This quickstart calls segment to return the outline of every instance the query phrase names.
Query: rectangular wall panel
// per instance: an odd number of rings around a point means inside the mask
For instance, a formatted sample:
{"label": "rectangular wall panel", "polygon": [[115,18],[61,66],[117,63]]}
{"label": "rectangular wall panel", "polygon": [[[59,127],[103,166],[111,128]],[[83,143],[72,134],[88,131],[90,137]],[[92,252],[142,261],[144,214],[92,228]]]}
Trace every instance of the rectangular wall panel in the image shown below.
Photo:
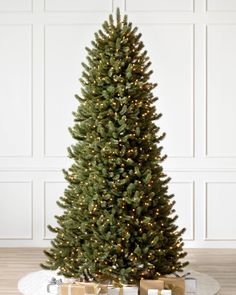
{"label": "rectangular wall panel", "polygon": [[0,239],[32,239],[32,197],[32,186],[30,182],[0,182]]}
{"label": "rectangular wall panel", "polygon": [[206,188],[206,239],[221,240],[236,240],[236,216],[235,212],[236,202],[236,182],[218,182],[213,183],[206,183]]}
{"label": "rectangular wall panel", "polygon": [[67,147],[73,142],[68,130],[68,127],[73,125],[73,120],[72,111],[76,111],[79,102],[74,98],[74,94],[79,93],[82,84],[77,80],[81,78],[82,70],[81,61],[86,62],[86,53],[85,46],[90,46],[90,43],[93,38],[93,33],[97,28],[92,25],[85,26],[85,25],[67,25],[63,26],[47,26],[45,29],[45,156],[58,156],[67,157]]}
{"label": "rectangular wall panel", "polygon": [[[143,35],[143,40],[152,64],[150,68],[154,71],[151,79],[159,84],[156,89],[156,93],[159,99],[156,103],[156,109],[158,113],[163,113],[163,117],[155,123],[161,127],[161,131],[168,134],[162,143],[166,154],[170,157],[192,157],[194,154],[194,120],[193,73],[194,69],[193,52],[193,42],[194,34],[192,25],[148,25],[146,26],[140,25],[140,31]],[[172,41],[177,39],[178,42]]]}
{"label": "rectangular wall panel", "polygon": [[206,133],[207,131],[206,146],[206,151],[208,156],[219,157],[236,157],[236,139],[234,135],[235,133],[236,119],[235,113],[236,105],[236,90],[235,86],[236,66],[236,25],[209,25],[207,29],[207,96]]}
{"label": "rectangular wall panel", "polygon": [[207,10],[210,11],[236,11],[236,1],[234,0],[206,0],[207,2]]}
{"label": "rectangular wall panel", "polygon": [[56,226],[57,224],[55,217],[55,215],[62,215],[63,211],[56,203],[60,196],[63,196],[64,190],[66,186],[67,185],[63,182],[45,182],[44,185],[44,224],[43,228],[44,230],[43,238],[46,239],[52,239],[55,235],[48,230],[47,225]]}
{"label": "rectangular wall panel", "polygon": [[193,10],[193,0],[148,0],[144,1],[130,0],[125,0],[126,2],[126,10],[129,11],[189,11]]}
{"label": "rectangular wall panel", "polygon": [[0,12],[17,12],[30,11],[32,8],[32,0],[0,0]]}
{"label": "rectangular wall panel", "polygon": [[176,223],[179,227],[179,229],[186,228],[186,231],[183,236],[184,240],[193,240],[194,238],[194,187],[192,182],[173,182],[169,184],[169,192],[174,194],[176,196],[172,199],[176,201],[176,205],[175,203],[174,208],[175,209],[178,216]]}
{"label": "rectangular wall panel", "polygon": [[31,156],[32,150],[32,137],[31,133],[32,127],[32,91],[31,86],[32,82],[32,73],[31,69],[32,65],[32,51],[31,26],[25,25],[0,25],[0,82],[1,80],[0,95],[1,104],[0,113],[0,138],[5,140],[1,140],[0,149],[0,156],[11,156],[16,157]]}
{"label": "rectangular wall panel", "polygon": [[112,10],[112,6],[113,0],[101,0],[97,1],[91,0],[82,1],[74,0],[45,0],[45,10],[48,11],[105,11],[103,12]]}

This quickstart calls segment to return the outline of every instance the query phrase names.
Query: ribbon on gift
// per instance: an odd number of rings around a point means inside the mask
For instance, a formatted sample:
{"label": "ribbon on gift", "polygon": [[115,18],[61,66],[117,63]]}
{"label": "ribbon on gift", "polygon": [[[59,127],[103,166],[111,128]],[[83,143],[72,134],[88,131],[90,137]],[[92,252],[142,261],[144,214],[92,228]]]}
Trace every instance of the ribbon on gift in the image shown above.
{"label": "ribbon on gift", "polygon": [[75,283],[79,286],[81,286],[85,288],[85,293],[88,294],[93,294],[97,295],[100,291],[101,289],[100,284],[93,282],[77,282]]}
{"label": "ribbon on gift", "polygon": [[175,277],[181,278],[185,278],[191,274],[192,273],[188,272],[183,275],[182,276],[175,272],[176,273],[172,273],[176,276]]}
{"label": "ribbon on gift", "polygon": [[185,278],[185,280],[197,280],[193,277],[190,277],[188,276],[192,274],[189,272],[188,272],[183,275],[182,276],[176,273],[174,273],[175,276],[179,278]]}
{"label": "ribbon on gift", "polygon": [[73,283],[67,285],[68,289],[68,290],[67,294],[70,295],[72,295],[72,289]]}
{"label": "ribbon on gift", "polygon": [[62,280],[63,279],[58,279],[58,280],[54,277],[52,277],[47,286],[47,292],[50,293],[50,287],[52,286],[56,286],[54,285],[59,286],[63,283]]}
{"label": "ribbon on gift", "polygon": [[178,278],[184,278],[185,280],[185,291],[188,292],[196,292],[197,285],[196,284],[197,281],[196,278],[190,276],[191,274],[192,273],[188,272],[183,275],[182,276],[177,273],[174,273],[174,275]]}
{"label": "ribbon on gift", "polygon": [[179,287],[172,283],[165,283],[165,288],[172,291],[172,292],[179,291]]}
{"label": "ribbon on gift", "polygon": [[[193,277],[189,276],[190,275],[192,274],[189,272],[185,274],[182,277],[183,278],[185,279],[185,291],[188,292],[196,292],[197,286],[197,279]],[[179,274],[175,273],[176,277],[181,277]]]}
{"label": "ribbon on gift", "polygon": [[115,289],[119,289],[119,295],[123,295],[123,286],[125,286],[118,281],[113,280],[111,286],[110,284],[109,288],[115,290]]}
{"label": "ribbon on gift", "polygon": [[130,292],[126,294],[138,294],[138,289],[137,285],[129,284],[131,285],[127,284],[123,284],[118,281],[114,281],[113,279],[112,284],[112,286],[110,286],[110,291],[114,290],[114,292],[109,292],[112,293],[117,293],[118,295],[122,295],[126,293],[126,292]]}
{"label": "ribbon on gift", "polygon": [[64,283],[61,285],[60,286],[60,294],[63,295],[75,295],[73,294],[80,295],[85,295],[86,293],[85,288],[86,287],[79,284],[81,283],[73,281],[69,283]]}
{"label": "ribbon on gift", "polygon": [[76,285],[74,282],[67,285],[68,286],[68,290],[67,294],[70,295],[72,295],[72,288],[77,286]]}
{"label": "ribbon on gift", "polygon": [[185,280],[184,278],[180,278],[172,276],[167,276],[163,277],[159,277],[161,278],[159,279],[164,281],[164,285],[165,289],[167,289],[171,290],[173,295],[184,295],[185,293]]}

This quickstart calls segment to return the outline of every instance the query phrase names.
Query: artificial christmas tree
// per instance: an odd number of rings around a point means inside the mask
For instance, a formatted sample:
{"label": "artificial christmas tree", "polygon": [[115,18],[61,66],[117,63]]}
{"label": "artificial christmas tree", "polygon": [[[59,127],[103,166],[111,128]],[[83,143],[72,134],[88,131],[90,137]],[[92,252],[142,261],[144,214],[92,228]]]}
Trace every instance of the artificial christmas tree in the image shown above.
{"label": "artificial christmas tree", "polygon": [[179,230],[175,223],[177,217],[173,208],[172,194],[168,194],[168,183],[170,179],[163,171],[161,164],[167,156],[161,156],[162,148],[160,144],[166,133],[159,135],[159,129],[154,122],[160,118],[161,114],[156,112],[154,103],[157,99],[151,92],[156,85],[148,81],[152,72],[149,68],[150,62],[139,35],[125,15],[122,21],[118,9],[115,23],[112,16],[103,25],[103,29],[96,33],[91,49],[86,48],[88,53],[87,64],[83,63],[84,70],[81,81],[83,85],[80,96],[75,95],[79,102],[78,110],[74,112],[75,126],[70,131],[76,143],[68,149],[70,158],[75,160],[70,169],[64,173],[69,185],[57,204],[65,210],[62,216],[56,216],[58,227],[48,227],[56,236],[50,249],[45,252],[48,258],[43,267],[49,269],[58,269],[60,273],[67,277],[79,278],[83,277],[97,280],[110,279],[124,283],[134,283],[143,278],[151,279],[183,269],[187,262],[180,261],[186,254],[183,250],[182,234],[184,229]]}

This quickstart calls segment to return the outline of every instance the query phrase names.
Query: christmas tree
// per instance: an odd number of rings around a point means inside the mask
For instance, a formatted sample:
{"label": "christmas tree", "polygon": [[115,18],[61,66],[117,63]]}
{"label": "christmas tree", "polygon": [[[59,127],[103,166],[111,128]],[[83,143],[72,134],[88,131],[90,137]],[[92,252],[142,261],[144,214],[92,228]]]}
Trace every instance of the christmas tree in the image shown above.
{"label": "christmas tree", "polygon": [[105,278],[127,283],[137,282],[142,278],[153,278],[181,270],[189,263],[181,261],[186,254],[183,250],[182,235],[185,229],[179,230],[175,222],[177,218],[174,208],[173,194],[168,194],[168,183],[170,179],[163,171],[161,164],[167,156],[161,155],[162,147],[160,143],[166,133],[159,134],[159,129],[154,122],[160,118],[162,114],[156,112],[154,103],[157,99],[152,92],[156,85],[148,81],[152,72],[149,68],[151,64],[140,35],[124,15],[123,21],[117,9],[116,22],[110,14],[109,21],[104,22],[103,29],[95,33],[95,41],[92,41],[92,48],[87,48],[87,64],[83,63],[82,84],[81,95],[75,95],[79,102],[78,110],[73,113],[75,124],[70,131],[76,143],[68,148],[69,156],[74,161],[68,171],[64,171],[68,186],[57,204],[65,210],[62,216],[56,216],[58,227],[48,227],[56,236],[50,249],[44,251],[49,259],[41,266],[47,269],[57,270],[66,277],[93,279],[100,281]]}

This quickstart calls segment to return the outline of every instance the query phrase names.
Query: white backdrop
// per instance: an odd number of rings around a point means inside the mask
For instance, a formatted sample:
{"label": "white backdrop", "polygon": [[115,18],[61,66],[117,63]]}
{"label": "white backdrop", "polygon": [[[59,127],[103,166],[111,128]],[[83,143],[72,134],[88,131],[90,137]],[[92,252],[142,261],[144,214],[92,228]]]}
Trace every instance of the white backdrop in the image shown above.
{"label": "white backdrop", "polygon": [[121,11],[129,14],[129,18],[143,34],[143,40],[150,55],[154,72],[153,79],[159,83],[157,109],[164,115],[158,122],[161,126],[161,130],[167,132],[167,138],[162,142],[169,159],[165,163],[165,170],[172,178],[169,191],[174,193],[177,202],[176,209],[179,215],[178,225],[186,227],[185,242],[187,247],[236,247],[236,241],[236,114],[236,90],[235,86],[236,68],[236,0],[230,0],[52,0],[0,0],[0,139],[0,246],[48,246],[51,236],[46,227],[48,223],[54,224],[54,214],[61,214],[55,202],[63,192],[65,184],[61,170],[69,165],[66,148],[72,141],[67,128],[73,124],[72,112],[77,108],[74,94],[79,92],[80,86],[78,80],[81,74],[81,61],[85,60],[85,46],[90,45],[94,33],[112,10],[119,6]]}

